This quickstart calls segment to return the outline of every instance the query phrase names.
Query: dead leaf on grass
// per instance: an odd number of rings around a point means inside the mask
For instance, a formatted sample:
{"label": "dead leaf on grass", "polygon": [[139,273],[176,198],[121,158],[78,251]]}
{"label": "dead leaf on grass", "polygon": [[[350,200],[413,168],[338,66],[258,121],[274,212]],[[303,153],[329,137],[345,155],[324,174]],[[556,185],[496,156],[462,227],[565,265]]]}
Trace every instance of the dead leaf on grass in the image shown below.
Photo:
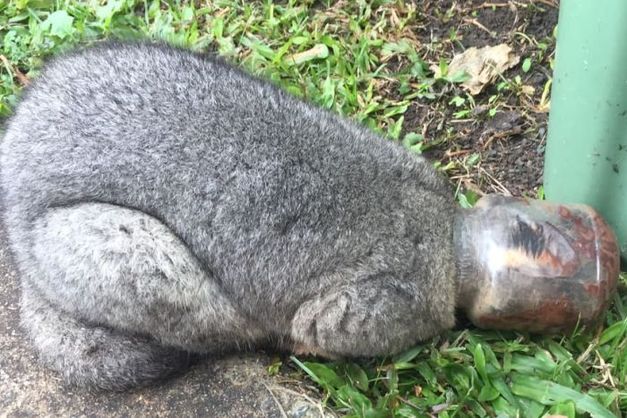
{"label": "dead leaf on grass", "polygon": [[[469,78],[461,84],[468,90],[471,95],[479,94],[485,86],[493,81],[501,73],[519,63],[520,59],[507,44],[500,44],[495,46],[488,46],[481,48],[472,47],[460,54],[455,55],[448,67],[448,75],[454,75],[463,72],[467,74]],[[434,72],[436,77],[441,77],[439,65],[432,65],[431,68]]]}

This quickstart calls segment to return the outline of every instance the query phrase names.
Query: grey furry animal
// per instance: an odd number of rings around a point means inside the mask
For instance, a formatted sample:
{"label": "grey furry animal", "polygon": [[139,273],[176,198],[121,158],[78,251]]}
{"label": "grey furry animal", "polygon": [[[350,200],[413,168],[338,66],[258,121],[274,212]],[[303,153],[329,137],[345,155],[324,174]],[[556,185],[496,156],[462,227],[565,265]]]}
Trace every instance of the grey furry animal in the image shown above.
{"label": "grey furry animal", "polygon": [[184,368],[191,353],[214,354],[271,343],[282,349],[333,356],[369,356],[395,353],[453,326],[456,295],[453,226],[456,210],[447,182],[436,173],[429,162],[357,124],[298,100],[272,85],[217,60],[163,45],[110,43],[64,55],[51,61],[27,92],[8,123],[1,147],[1,180],[4,203],[3,219],[22,283],[21,320],[42,360],[75,385],[118,390],[145,384]]}

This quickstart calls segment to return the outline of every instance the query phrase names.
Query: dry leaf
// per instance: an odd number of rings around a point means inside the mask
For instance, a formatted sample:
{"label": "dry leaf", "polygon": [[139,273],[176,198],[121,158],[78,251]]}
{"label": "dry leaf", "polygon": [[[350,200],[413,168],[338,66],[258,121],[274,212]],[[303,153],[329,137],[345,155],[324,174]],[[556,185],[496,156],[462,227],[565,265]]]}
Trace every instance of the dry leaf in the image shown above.
{"label": "dry leaf", "polygon": [[[474,47],[468,49],[464,52],[454,56],[451,62],[448,66],[448,75],[453,76],[461,72],[465,72],[470,78],[461,84],[465,88],[473,95],[479,94],[485,86],[493,81],[501,73],[517,64],[520,60],[520,57],[514,54],[511,48],[506,44],[501,44],[494,46],[488,46],[478,49]],[[433,65],[431,68],[437,77],[441,77],[439,66]]]}

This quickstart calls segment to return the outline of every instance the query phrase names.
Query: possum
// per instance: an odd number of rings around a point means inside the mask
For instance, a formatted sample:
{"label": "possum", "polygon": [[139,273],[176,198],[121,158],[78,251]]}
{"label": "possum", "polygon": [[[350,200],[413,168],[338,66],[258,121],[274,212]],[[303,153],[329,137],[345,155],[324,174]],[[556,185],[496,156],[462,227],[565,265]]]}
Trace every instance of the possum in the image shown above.
{"label": "possum", "polygon": [[148,384],[185,369],[193,355],[210,357],[272,344],[276,349],[332,357],[359,357],[394,354],[455,325],[456,278],[453,232],[457,208],[448,182],[428,160],[352,121],[317,107],[219,59],[166,45],[144,42],[107,42],[52,58],[27,90],[7,123],[0,148],[0,177],[3,204],[2,217],[21,284],[21,322],[42,362],[59,373],[68,384],[115,391]]}

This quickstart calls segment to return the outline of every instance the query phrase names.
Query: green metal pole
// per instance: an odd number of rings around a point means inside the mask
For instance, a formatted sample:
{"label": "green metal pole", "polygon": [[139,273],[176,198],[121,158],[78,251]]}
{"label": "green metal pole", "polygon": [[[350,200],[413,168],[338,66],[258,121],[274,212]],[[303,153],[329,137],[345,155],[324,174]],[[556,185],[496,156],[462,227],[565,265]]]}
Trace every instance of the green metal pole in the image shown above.
{"label": "green metal pole", "polygon": [[627,258],[627,27],[627,0],[562,0],[560,6],[555,69],[553,81],[548,137],[545,159],[544,183],[547,199],[567,203],[586,203],[598,210],[615,230],[620,244],[623,259]]}

